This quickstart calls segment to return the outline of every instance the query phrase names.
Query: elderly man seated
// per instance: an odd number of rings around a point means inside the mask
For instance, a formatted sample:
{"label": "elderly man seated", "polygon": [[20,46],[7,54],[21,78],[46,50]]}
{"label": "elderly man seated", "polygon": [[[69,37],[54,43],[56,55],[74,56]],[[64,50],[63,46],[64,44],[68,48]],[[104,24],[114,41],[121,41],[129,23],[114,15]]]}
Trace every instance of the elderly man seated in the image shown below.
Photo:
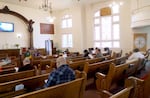
{"label": "elderly man seated", "polygon": [[67,65],[66,60],[65,58],[61,56],[62,57],[57,58],[56,62],[57,64],[56,63],[57,69],[51,72],[48,78],[48,80],[46,84],[45,83],[44,87],[47,87],[63,83],[71,81],[75,79],[75,72]]}

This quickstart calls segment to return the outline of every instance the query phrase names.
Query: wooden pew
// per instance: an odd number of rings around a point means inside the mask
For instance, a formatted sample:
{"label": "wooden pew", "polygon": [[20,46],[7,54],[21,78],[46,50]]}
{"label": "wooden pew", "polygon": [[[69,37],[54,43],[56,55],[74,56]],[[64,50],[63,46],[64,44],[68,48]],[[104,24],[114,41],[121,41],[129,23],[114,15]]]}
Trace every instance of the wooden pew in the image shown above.
{"label": "wooden pew", "polygon": [[46,69],[46,65],[49,65],[50,67],[51,61],[50,59],[45,59],[40,61],[40,66],[41,70],[45,70]]}
{"label": "wooden pew", "polygon": [[[125,77],[125,73],[127,69],[128,70],[130,64],[136,64],[137,64],[138,60],[134,60],[136,61],[126,63],[119,65],[116,66],[114,63],[112,63],[109,65],[109,69],[107,75],[97,72],[96,75],[97,79],[96,80],[96,86],[99,91],[105,90],[109,91],[113,91],[111,90],[115,89],[116,85],[117,87],[119,82],[120,84],[120,81],[124,82],[123,81]],[[133,65],[135,66],[137,65]]]}
{"label": "wooden pew", "polygon": [[25,78],[33,76],[37,75],[36,74],[36,70],[27,70],[29,71],[25,71],[12,73],[1,75],[0,76],[0,83],[2,83],[16,80]]}
{"label": "wooden pew", "polygon": [[108,60],[100,62],[89,64],[88,62],[86,63],[87,69],[86,73],[87,72],[88,73],[93,72],[97,72],[95,71],[100,70],[104,71],[108,69],[110,64],[115,62],[115,59],[110,59],[112,60]]}
{"label": "wooden pew", "polygon": [[102,70],[103,70],[103,71],[108,69],[110,64],[112,63],[116,63],[114,64],[118,65],[122,64],[126,62],[126,59],[124,55],[123,57],[119,57],[114,59],[110,59],[100,62],[95,62],[89,63],[91,62],[86,63],[88,67],[87,73],[90,72],[98,70],[96,69]]}
{"label": "wooden pew", "polygon": [[15,64],[6,64],[8,65],[3,65],[2,67],[2,71],[3,70],[11,68],[14,68],[18,66]]}
{"label": "wooden pew", "polygon": [[7,68],[9,69],[5,69],[0,71],[0,75],[11,73],[13,73],[17,71],[13,68]]}
{"label": "wooden pew", "polygon": [[[39,75],[35,76],[22,79],[20,79],[8,82],[2,83],[0,83],[0,98],[12,98],[14,96],[26,93],[30,91],[33,91],[37,88],[41,87],[46,83],[43,81],[47,79],[49,74],[42,74],[44,75]],[[23,84],[24,85],[24,89],[16,91],[15,92],[15,87],[20,84]]]}
{"label": "wooden pew", "polygon": [[[90,59],[79,61],[74,62],[69,64],[72,69],[81,70],[86,72],[89,78],[90,76],[93,77],[94,77],[96,72],[99,71],[104,72],[102,73],[107,73],[108,69],[109,69],[109,65],[112,63],[119,64],[125,63],[126,62],[126,58],[125,57],[121,57],[114,59],[110,59],[109,61],[110,56],[106,56],[103,58],[98,58]],[[103,61],[104,58],[108,58],[108,60]]]}
{"label": "wooden pew", "polygon": [[[132,76],[128,77],[128,79],[127,79],[128,81],[126,81],[126,84],[125,84],[126,88],[127,86],[131,86],[132,80],[134,82],[134,85],[133,86],[135,87],[130,91],[129,98],[150,98],[147,95],[144,95],[144,85],[145,85],[144,80],[141,79],[138,79],[138,78]],[[149,91],[147,91],[148,93],[147,94],[149,94],[150,96]],[[147,86],[148,89],[147,90],[150,90]],[[147,83],[148,83],[148,82]],[[148,86],[148,85],[147,85]],[[146,93],[146,92],[145,92]]]}
{"label": "wooden pew", "polygon": [[74,62],[68,63],[68,64],[72,69],[77,70],[83,71],[87,72],[87,68],[85,64],[86,64],[87,61],[89,64],[93,63],[100,62],[104,59],[102,58],[94,58],[92,59],[88,59]]}
{"label": "wooden pew", "polygon": [[83,98],[83,94],[85,89],[86,75],[85,73],[82,73],[82,77],[76,79],[72,81],[61,84],[58,84],[58,85],[46,88],[36,91],[25,94],[19,96],[13,97],[16,98]]}
{"label": "wooden pew", "polygon": [[150,92],[149,94],[150,88],[150,71],[148,74],[147,72],[145,76],[140,78],[134,77],[130,77],[130,78],[135,80],[133,81],[137,81],[137,84],[135,85],[136,89],[133,91],[131,92],[133,93],[131,93],[129,98],[150,98]]}
{"label": "wooden pew", "polygon": [[70,56],[66,57],[66,59],[67,63],[79,61],[85,60],[88,59],[82,56],[77,56],[73,57]]}
{"label": "wooden pew", "polygon": [[[49,73],[55,68],[56,68],[56,64],[55,66],[56,62],[56,60],[54,59],[43,59],[45,60],[41,60],[39,66],[38,64],[38,69],[40,74]],[[54,62],[55,62],[55,63],[54,64]]]}
{"label": "wooden pew", "polygon": [[4,54],[0,54],[0,60],[3,59],[4,59],[9,56],[8,55],[7,53],[2,53]]}
{"label": "wooden pew", "polygon": [[[109,66],[111,63],[115,63],[119,64],[123,62],[120,61],[124,60],[122,61],[125,62],[125,57],[121,57],[114,59],[110,59],[109,61],[109,57],[111,56],[106,56],[103,58],[99,58],[89,59],[80,61],[72,62],[74,63],[69,63],[69,66],[73,69],[85,71],[87,73],[89,73],[94,72],[94,76],[93,74],[94,77],[96,72],[102,70],[100,71],[107,72],[109,67]],[[103,60],[104,58],[108,58],[108,60],[104,61]]]}
{"label": "wooden pew", "polygon": [[129,98],[130,90],[131,92],[132,87],[128,87],[122,90],[116,94],[109,97],[110,98]]}
{"label": "wooden pew", "polygon": [[[137,81],[136,81],[132,78],[128,77],[130,78],[126,79],[124,86],[120,91],[118,91],[115,93],[114,94],[106,90],[102,90],[102,94],[100,93],[98,94],[100,94],[102,98],[137,98],[138,97],[133,95],[135,95],[136,88],[137,90],[137,85],[142,85],[138,83],[141,83]],[[132,97],[131,96],[132,94]]]}
{"label": "wooden pew", "polygon": [[[54,68],[52,67],[56,67],[55,66],[51,66],[52,62],[52,61],[56,61],[56,58],[48,59],[41,59],[39,56],[37,59],[33,59],[32,62],[32,66],[36,66],[38,68],[39,74],[43,74],[49,72]],[[53,65],[54,65],[54,64],[53,63]]]}
{"label": "wooden pew", "polygon": [[82,60],[86,60],[87,58],[80,56],[76,56],[78,57],[75,57],[71,58],[73,57],[69,57],[65,58],[67,59],[67,62],[74,62]]}

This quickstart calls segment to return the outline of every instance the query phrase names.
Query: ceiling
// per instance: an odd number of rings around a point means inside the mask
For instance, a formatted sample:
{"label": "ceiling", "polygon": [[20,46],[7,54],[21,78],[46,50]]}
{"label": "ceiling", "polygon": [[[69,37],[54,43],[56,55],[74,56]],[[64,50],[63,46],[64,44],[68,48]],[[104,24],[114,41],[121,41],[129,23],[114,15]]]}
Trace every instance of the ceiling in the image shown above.
{"label": "ceiling", "polygon": [[[52,6],[53,10],[58,10],[71,7],[71,6],[79,4],[89,4],[90,2],[90,4],[99,2],[103,1],[107,1],[105,0],[50,0],[51,3],[52,1]],[[42,4],[43,0],[26,0],[28,1],[20,0],[22,1],[16,0],[0,0],[0,2],[11,3],[9,4],[14,4],[27,7],[39,9]]]}

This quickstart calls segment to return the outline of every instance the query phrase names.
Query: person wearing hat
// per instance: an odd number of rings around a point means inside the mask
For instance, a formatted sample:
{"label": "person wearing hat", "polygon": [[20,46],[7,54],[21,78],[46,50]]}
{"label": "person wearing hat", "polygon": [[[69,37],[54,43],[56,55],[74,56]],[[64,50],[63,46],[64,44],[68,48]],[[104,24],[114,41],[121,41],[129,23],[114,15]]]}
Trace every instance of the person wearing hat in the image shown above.
{"label": "person wearing hat", "polygon": [[30,70],[34,69],[33,68],[30,63],[30,60],[27,56],[23,61],[23,66],[18,69],[18,72],[23,71]]}
{"label": "person wearing hat", "polygon": [[44,86],[44,88],[47,87],[63,83],[71,81],[75,79],[75,72],[72,70],[74,69],[72,69],[67,65],[66,60],[63,56],[59,56],[61,57],[58,57],[56,61],[56,65],[57,69],[52,71],[49,76],[47,82]]}

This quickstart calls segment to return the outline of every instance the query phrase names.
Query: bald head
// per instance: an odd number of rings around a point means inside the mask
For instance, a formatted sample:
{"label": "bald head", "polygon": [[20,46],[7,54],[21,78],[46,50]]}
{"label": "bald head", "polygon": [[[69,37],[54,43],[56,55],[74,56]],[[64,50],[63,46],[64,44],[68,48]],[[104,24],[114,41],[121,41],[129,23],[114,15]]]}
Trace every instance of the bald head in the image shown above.
{"label": "bald head", "polygon": [[63,57],[61,56],[57,58],[56,63],[57,61],[56,67],[57,65],[57,68],[61,66],[62,65],[66,64],[66,59]]}

